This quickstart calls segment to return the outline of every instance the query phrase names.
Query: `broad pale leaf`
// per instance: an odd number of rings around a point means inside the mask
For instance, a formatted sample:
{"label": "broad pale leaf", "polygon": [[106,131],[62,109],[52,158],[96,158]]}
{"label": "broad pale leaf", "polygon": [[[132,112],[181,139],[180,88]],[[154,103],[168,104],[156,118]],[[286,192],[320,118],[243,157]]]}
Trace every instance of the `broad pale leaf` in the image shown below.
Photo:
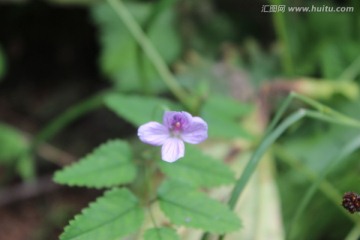
{"label": "broad pale leaf", "polygon": [[140,126],[140,125],[150,121],[155,121],[162,122],[163,113],[165,109],[169,109],[173,110],[176,108],[175,104],[167,100],[158,98],[151,97],[137,96],[130,96],[118,94],[111,94],[105,98],[105,103],[107,107],[108,107],[118,115],[136,126]]}
{"label": "broad pale leaf", "polygon": [[132,161],[132,154],[129,146],[126,142],[119,140],[112,140],[100,146],[91,153],[77,162],[56,172],[53,180],[58,183],[69,185],[93,187],[99,188],[108,187],[131,182],[136,177],[136,168]]}
{"label": "broad pale leaf", "polygon": [[140,206],[138,199],[127,189],[112,189],[99,198],[87,208],[83,210],[81,214],[76,216],[75,217],[64,230],[63,234],[60,237],[61,240],[107,240],[118,239],[135,231],[141,226],[144,216],[143,210]]}
{"label": "broad pale leaf", "polygon": [[186,152],[185,157],[179,160],[175,163],[169,163],[161,160],[160,166],[162,171],[170,178],[190,184],[194,186],[198,186],[207,187],[216,186],[224,184],[229,184],[234,182],[235,180],[234,174],[226,165],[221,162],[216,160],[211,157],[204,154],[199,150],[191,146],[186,146]]}
{"label": "broad pale leaf", "polygon": [[174,230],[170,228],[163,227],[161,228],[155,228],[149,229],[145,232],[144,237],[145,240],[177,240],[181,239],[179,237]]}
{"label": "broad pale leaf", "polygon": [[166,215],[174,224],[203,229],[203,230],[219,234],[226,233],[239,229],[241,225],[239,219],[227,206],[220,203],[215,200],[208,197],[204,194],[193,189],[183,184],[172,181],[166,181],[159,189],[158,194],[160,206],[162,210]]}

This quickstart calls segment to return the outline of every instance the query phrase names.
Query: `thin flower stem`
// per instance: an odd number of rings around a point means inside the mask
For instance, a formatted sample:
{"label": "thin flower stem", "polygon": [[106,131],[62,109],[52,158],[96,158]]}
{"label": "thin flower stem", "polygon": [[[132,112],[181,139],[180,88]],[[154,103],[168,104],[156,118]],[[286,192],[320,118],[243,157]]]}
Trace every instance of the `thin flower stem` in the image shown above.
{"label": "thin flower stem", "polygon": [[357,150],[360,146],[360,136],[357,136],[356,138],[351,141],[347,144],[345,146],[337,156],[331,160],[329,164],[326,167],[320,174],[306,192],[306,193],[298,206],[296,210],[293,218],[289,226],[287,233],[286,239],[292,239],[291,233],[293,228],[308,204],[319,186],[325,178],[337,163],[341,160],[350,155]]}
{"label": "thin flower stem", "polygon": [[190,111],[194,111],[196,107],[192,100],[188,95],[186,91],[180,86],[175,78],[169,70],[163,59],[155,48],[150,40],[146,35],[138,24],[125,6],[122,1],[116,0],[106,0],[109,4],[114,10],[138,43],[140,45],[147,56],[152,63],[164,82],[172,92],[184,105],[188,107]]}
{"label": "thin flower stem", "polygon": [[51,138],[65,127],[71,122],[83,115],[101,106],[103,102],[103,99],[107,92],[102,92],[91,97],[71,107],[57,117],[46,126],[36,135],[32,145],[32,149],[34,149],[41,143]]}

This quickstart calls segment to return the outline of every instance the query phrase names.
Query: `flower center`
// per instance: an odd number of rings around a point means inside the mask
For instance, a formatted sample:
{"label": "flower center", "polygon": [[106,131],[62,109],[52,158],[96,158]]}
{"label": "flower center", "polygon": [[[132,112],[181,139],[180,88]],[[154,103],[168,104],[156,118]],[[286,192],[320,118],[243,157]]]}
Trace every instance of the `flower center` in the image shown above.
{"label": "flower center", "polygon": [[178,120],[178,122],[175,122],[173,125],[173,129],[179,131],[181,130],[181,124]]}
{"label": "flower center", "polygon": [[183,129],[183,123],[184,119],[180,116],[179,115],[175,115],[172,120],[171,127],[171,132],[173,136],[178,137],[181,133]]}

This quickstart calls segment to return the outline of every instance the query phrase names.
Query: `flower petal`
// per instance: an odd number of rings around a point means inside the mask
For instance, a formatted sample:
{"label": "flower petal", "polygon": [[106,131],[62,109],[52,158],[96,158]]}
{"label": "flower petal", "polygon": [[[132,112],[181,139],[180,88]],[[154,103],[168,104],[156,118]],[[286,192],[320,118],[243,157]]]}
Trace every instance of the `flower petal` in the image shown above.
{"label": "flower petal", "polygon": [[170,138],[166,140],[162,147],[162,160],[169,162],[173,162],[184,156],[185,148],[184,143],[181,139],[175,138]]}
{"label": "flower petal", "polygon": [[183,111],[182,112],[172,111],[165,111],[163,118],[163,125],[170,129],[171,127],[172,129],[173,125],[176,121],[177,120],[181,122],[182,127],[187,127],[191,122],[192,117],[191,114],[188,113]]}
{"label": "flower petal", "polygon": [[195,144],[197,144],[207,139],[208,135],[208,126],[207,124],[202,118],[198,117],[193,117],[191,123],[187,128],[183,129],[183,131],[181,135],[182,140],[183,140],[188,143]]}
{"label": "flower petal", "polygon": [[148,144],[158,146],[162,145],[170,136],[169,131],[166,127],[159,123],[155,122],[150,122],[140,126],[138,130],[138,135],[141,141]]}

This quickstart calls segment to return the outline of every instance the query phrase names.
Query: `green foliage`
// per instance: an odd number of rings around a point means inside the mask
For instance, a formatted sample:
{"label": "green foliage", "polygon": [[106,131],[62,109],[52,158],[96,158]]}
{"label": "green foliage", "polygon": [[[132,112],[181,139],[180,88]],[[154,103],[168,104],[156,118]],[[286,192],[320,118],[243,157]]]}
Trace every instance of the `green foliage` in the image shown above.
{"label": "green foliage", "polygon": [[105,102],[106,106],[116,113],[116,114],[125,119],[136,126],[140,126],[140,125],[150,121],[155,121],[162,122],[163,111],[169,109],[173,110],[177,108],[176,105],[168,100],[153,97],[137,96],[130,96],[118,94],[113,94],[105,97]]}
{"label": "green foliage", "polygon": [[103,144],[78,162],[56,172],[54,176],[54,180],[55,182],[72,186],[82,186],[99,188],[108,187],[131,182],[136,176],[136,168],[132,162],[132,154],[130,148],[126,142],[119,140],[114,140]]}
{"label": "green foliage", "polygon": [[207,122],[209,126],[209,137],[226,138],[231,138],[240,137],[248,139],[251,139],[251,136],[240,124],[241,117],[245,116],[252,110],[251,106],[241,103],[235,100],[228,97],[220,96],[211,96],[206,102],[203,107],[202,112],[202,116]]}
{"label": "green foliage", "polygon": [[253,39],[249,39],[244,43],[244,47],[249,55],[249,61],[247,67],[251,76],[251,79],[254,85],[260,87],[262,82],[266,81],[270,78],[277,77],[278,73],[277,58],[278,56],[273,53],[269,53],[262,50],[258,42]]}
{"label": "green foliage", "polygon": [[[354,17],[357,14],[351,13],[342,13],[336,14],[329,12],[322,12],[321,14],[314,12],[301,16],[301,21],[299,21],[300,16],[297,14],[287,14],[287,27],[286,31],[290,39],[290,47],[296,68],[295,73],[298,75],[306,75],[310,76],[316,74],[320,74],[323,78],[330,79],[337,79],[341,74],[351,63],[357,57],[360,50],[358,42],[358,30],[355,26],[359,26]],[[314,3],[310,1],[306,4],[310,6],[314,5],[320,7],[324,5],[331,7],[336,5],[326,1]]]}
{"label": "green foliage", "polygon": [[182,184],[172,181],[167,181],[159,188],[158,195],[160,206],[166,215],[174,224],[187,226],[188,227],[200,228],[206,231],[220,234],[234,231],[240,228],[241,225],[239,220],[235,213],[231,212],[228,207],[208,197],[204,194],[196,191],[187,185]]}
{"label": "green foliage", "polygon": [[[100,40],[102,48],[101,53],[100,63],[102,70],[106,76],[110,77],[116,88],[122,91],[130,91],[142,89],[151,92],[158,92],[164,90],[164,85],[153,67],[151,62],[143,55],[137,44],[123,24],[119,19],[114,10],[110,8],[108,4],[94,5],[92,13],[95,22],[99,27],[101,39]],[[167,8],[160,12],[153,20],[148,29],[148,36],[160,54],[167,63],[171,63],[177,58],[180,53],[180,42],[175,28],[173,22],[175,16],[172,8]],[[153,4],[137,3],[132,2],[126,4],[128,9],[140,25],[146,24],[150,16],[155,17],[152,13],[152,9]]]}
{"label": "green foliage", "polygon": [[221,162],[216,160],[211,157],[204,154],[200,151],[193,147],[187,145],[186,149],[186,153],[185,157],[178,161],[174,164],[163,161],[160,164],[161,170],[170,178],[180,181],[184,182],[193,186],[202,187],[211,187],[220,185],[233,183],[235,181],[234,174],[226,165]]}
{"label": "green foliage", "polygon": [[75,216],[74,220],[71,220],[69,225],[65,228],[64,232],[60,237],[61,240],[103,240],[118,239],[137,230],[141,226],[144,216],[143,211],[139,204],[138,200],[131,192],[126,189],[113,189],[106,192],[103,196],[99,198],[87,208],[83,210],[81,215]]}
{"label": "green foliage", "polygon": [[[353,163],[349,165],[350,158],[345,158],[338,162],[334,162],[343,148],[349,144],[352,139],[358,136],[358,131],[351,128],[335,125],[328,126],[327,124],[305,122],[291,132],[291,138],[289,136],[281,140],[281,146],[276,148],[275,154],[277,154],[282,161],[288,163],[292,168],[288,169],[281,165],[278,179],[279,187],[283,205],[282,210],[285,221],[285,225],[288,229],[290,223],[294,224],[291,238],[302,239],[310,238],[318,239],[324,237],[330,226],[344,226],[340,230],[331,232],[332,239],[342,239],[345,232],[344,227],[348,226],[345,218],[352,219],[346,212],[343,216],[339,210],[341,200],[341,196],[344,192],[357,189],[358,185],[356,180],[358,173],[353,167],[359,165],[356,163],[360,153],[353,154]],[[317,194],[311,198],[308,205],[305,210],[301,213],[300,220],[292,223],[295,214],[304,200],[305,190],[315,182],[317,177],[320,177],[331,164],[331,175],[334,177],[327,176],[326,178],[333,181],[325,182],[325,179],[320,187],[322,193]],[[359,98],[356,102],[350,103],[342,104],[342,109],[354,118],[359,119],[360,115],[358,111],[360,104]],[[312,217],[315,210],[317,214],[317,218]],[[322,224],[318,224],[320,220]]]}
{"label": "green foliage", "polygon": [[177,240],[181,239],[179,237],[173,229],[163,227],[161,228],[155,228],[149,229],[145,232],[144,237],[145,240]]}
{"label": "green foliage", "polygon": [[26,152],[20,156],[19,157],[17,161],[16,168],[17,172],[21,177],[22,179],[26,180],[33,179],[35,176],[35,166],[33,156],[28,152]]}
{"label": "green foliage", "polygon": [[11,165],[14,165],[17,172],[23,179],[32,179],[35,175],[35,169],[33,157],[29,151],[29,142],[25,138],[19,131],[12,127],[5,124],[0,123],[0,163]]}
{"label": "green foliage", "polygon": [[23,135],[15,129],[5,124],[0,123],[0,162],[4,162],[8,163],[13,161],[17,159],[23,152],[27,150],[28,146],[28,144]]}

